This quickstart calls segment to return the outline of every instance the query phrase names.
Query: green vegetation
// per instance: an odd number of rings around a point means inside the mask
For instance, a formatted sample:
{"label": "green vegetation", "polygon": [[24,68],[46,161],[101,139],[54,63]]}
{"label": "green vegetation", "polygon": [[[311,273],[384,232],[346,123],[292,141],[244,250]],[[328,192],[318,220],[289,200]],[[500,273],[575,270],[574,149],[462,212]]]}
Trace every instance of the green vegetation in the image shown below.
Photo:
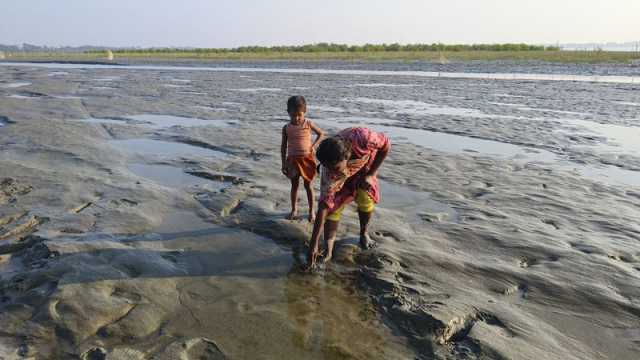
{"label": "green vegetation", "polygon": [[[117,50],[113,53],[130,54],[140,53],[149,54],[181,53],[214,54],[255,53],[340,53],[348,52],[353,53],[386,52],[451,52],[474,51],[556,51],[561,50],[557,47],[532,45],[524,44],[484,44],[462,45],[450,45],[438,43],[430,44],[412,44],[402,45],[397,43],[391,44],[376,44],[352,45],[329,43],[319,43],[297,46],[275,46],[271,47],[255,46],[247,46],[235,48],[199,48],[193,49],[171,48],[125,49]],[[89,53],[94,52],[103,52],[101,51],[89,51]]]}
{"label": "green vegetation", "polygon": [[[486,44],[464,45],[428,44],[416,44],[348,45],[321,43],[312,45],[261,47],[255,46],[230,49],[211,49],[201,48],[191,49],[169,48],[127,49],[113,49],[114,61],[120,63],[132,62],[175,61],[196,61],[235,60],[239,61],[280,60],[320,61],[325,60],[366,61],[430,61],[434,62],[467,61],[496,61],[500,60],[556,62],[567,63],[628,63],[640,61],[640,52],[588,51],[565,51],[558,48],[523,44]],[[108,50],[97,50],[80,53],[62,52],[17,52],[5,53],[7,61],[104,61],[108,59]]]}

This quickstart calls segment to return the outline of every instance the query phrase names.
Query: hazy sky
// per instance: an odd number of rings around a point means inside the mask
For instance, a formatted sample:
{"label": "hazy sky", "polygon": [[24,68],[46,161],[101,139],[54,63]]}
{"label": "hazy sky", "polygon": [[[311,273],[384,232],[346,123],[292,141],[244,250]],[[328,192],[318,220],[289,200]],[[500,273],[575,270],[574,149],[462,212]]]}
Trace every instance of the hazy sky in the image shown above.
{"label": "hazy sky", "polygon": [[42,45],[171,46],[229,47],[248,45],[300,44],[318,42],[337,42],[349,44],[395,42],[405,43],[422,42],[470,43],[519,42],[532,43],[630,41],[640,41],[640,0],[349,0],[233,0],[227,1],[207,0],[0,0],[0,43],[9,44],[30,43]]}

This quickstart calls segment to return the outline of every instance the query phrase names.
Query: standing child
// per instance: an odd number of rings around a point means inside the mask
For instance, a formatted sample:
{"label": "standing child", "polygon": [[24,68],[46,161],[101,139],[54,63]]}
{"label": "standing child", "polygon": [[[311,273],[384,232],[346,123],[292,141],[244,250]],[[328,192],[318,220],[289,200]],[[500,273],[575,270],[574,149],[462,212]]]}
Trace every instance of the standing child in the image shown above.
{"label": "standing child", "polygon": [[[292,219],[296,218],[298,214],[297,205],[297,196],[300,176],[302,177],[307,195],[309,210],[308,221],[313,222],[315,218],[314,205],[314,192],[311,184],[317,173],[317,165],[314,157],[315,149],[318,144],[323,138],[323,131],[305,117],[307,110],[306,101],[303,96],[291,96],[287,102],[287,111],[291,121],[283,127],[282,132],[281,154],[282,160],[282,173],[291,179],[291,194],[292,210],[286,219]],[[312,144],[311,137],[312,130],[317,136],[315,140]]]}

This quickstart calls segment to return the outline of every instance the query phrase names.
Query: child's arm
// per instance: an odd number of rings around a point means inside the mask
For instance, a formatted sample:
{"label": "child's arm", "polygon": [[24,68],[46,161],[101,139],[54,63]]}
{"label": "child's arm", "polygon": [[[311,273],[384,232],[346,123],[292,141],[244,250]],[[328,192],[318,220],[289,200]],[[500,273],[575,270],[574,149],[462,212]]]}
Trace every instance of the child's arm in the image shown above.
{"label": "child's arm", "polygon": [[310,126],[312,130],[316,133],[317,136],[315,140],[312,145],[312,149],[316,149],[316,148],[321,141],[324,137],[324,133],[315,123],[311,122],[310,121]]}
{"label": "child's arm", "polygon": [[283,170],[281,170],[284,175],[287,175],[286,163],[287,147],[287,138],[286,125],[285,125],[282,130],[281,154],[282,169]]}
{"label": "child's arm", "polygon": [[316,264],[319,253],[319,243],[320,235],[322,231],[326,221],[326,217],[328,216],[328,210],[327,206],[324,202],[320,202],[318,208],[314,224],[310,241],[309,249],[307,257],[307,271],[311,271]]}

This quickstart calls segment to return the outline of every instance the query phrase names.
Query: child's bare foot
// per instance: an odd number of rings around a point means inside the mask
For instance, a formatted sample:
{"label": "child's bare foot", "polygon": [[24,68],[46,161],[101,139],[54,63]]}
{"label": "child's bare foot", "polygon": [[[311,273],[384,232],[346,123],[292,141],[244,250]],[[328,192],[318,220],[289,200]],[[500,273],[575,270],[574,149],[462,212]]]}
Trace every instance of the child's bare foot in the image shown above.
{"label": "child's bare foot", "polygon": [[359,244],[361,248],[361,249],[366,250],[371,249],[376,246],[375,245],[375,244],[371,239],[368,234],[365,234],[360,236]]}
{"label": "child's bare foot", "polygon": [[332,254],[331,252],[327,252],[323,257],[322,262],[325,263],[329,263],[332,259]]}
{"label": "child's bare foot", "polygon": [[314,223],[315,219],[315,213],[312,209],[309,213],[308,218],[308,220],[310,223]]}
{"label": "child's bare foot", "polygon": [[297,210],[292,210],[286,217],[287,220],[294,220],[298,217],[298,213]]}

